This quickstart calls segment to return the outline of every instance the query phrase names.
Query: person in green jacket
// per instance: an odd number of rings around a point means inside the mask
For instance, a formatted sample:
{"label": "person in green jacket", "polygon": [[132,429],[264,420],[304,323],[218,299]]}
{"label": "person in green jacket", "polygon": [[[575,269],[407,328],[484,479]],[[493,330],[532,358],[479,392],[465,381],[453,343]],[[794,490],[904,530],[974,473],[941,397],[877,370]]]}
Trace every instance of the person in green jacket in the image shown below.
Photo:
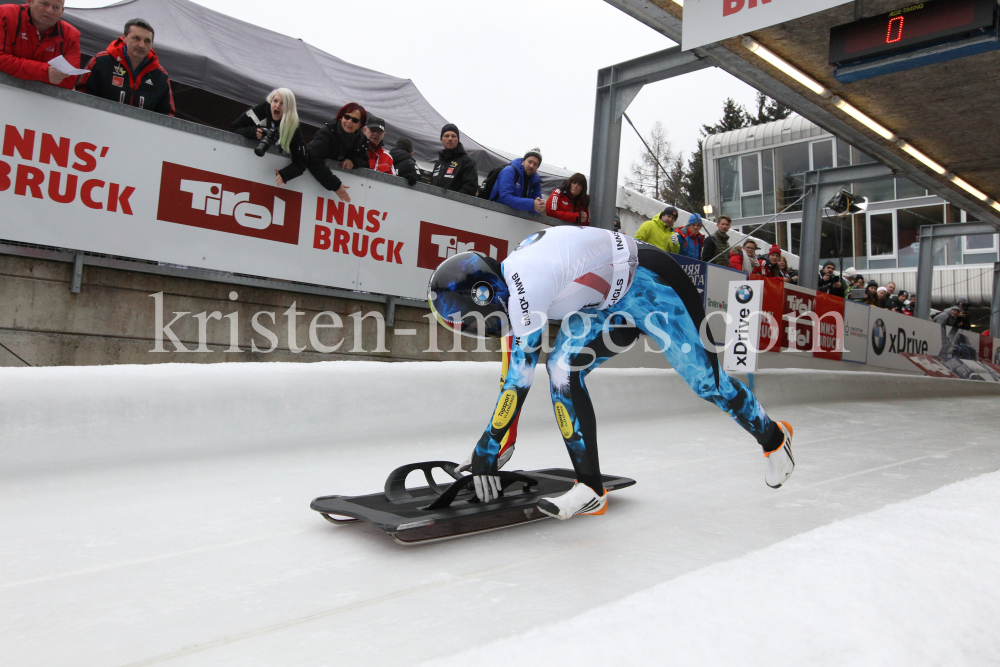
{"label": "person in green jacket", "polygon": [[674,227],[679,215],[677,210],[674,206],[669,206],[653,218],[641,224],[634,238],[638,240],[651,244],[667,252],[677,254],[680,250],[679,245],[670,240],[674,232]]}

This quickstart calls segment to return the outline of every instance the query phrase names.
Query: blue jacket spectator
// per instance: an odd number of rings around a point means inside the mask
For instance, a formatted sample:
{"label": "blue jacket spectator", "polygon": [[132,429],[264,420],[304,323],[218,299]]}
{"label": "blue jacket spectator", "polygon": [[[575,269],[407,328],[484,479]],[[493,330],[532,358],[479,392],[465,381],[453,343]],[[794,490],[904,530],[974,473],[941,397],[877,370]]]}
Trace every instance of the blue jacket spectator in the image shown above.
{"label": "blue jacket spectator", "polygon": [[687,225],[677,230],[670,241],[677,244],[679,248],[678,254],[695,259],[701,259],[702,250],[705,239],[702,235],[702,219],[696,214],[691,214]]}
{"label": "blue jacket spectator", "polygon": [[523,158],[514,160],[500,172],[490,196],[490,201],[497,201],[515,209],[529,212],[540,213],[544,212],[544,202],[541,198],[541,177],[537,174],[537,170],[541,163],[541,156],[538,148],[530,150]]}

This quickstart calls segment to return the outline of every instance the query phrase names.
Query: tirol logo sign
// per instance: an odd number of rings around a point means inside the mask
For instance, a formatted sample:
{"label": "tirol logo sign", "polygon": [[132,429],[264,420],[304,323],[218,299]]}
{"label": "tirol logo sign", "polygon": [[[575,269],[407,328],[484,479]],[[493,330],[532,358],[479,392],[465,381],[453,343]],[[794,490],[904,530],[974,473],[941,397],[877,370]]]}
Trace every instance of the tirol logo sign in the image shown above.
{"label": "tirol logo sign", "polygon": [[157,220],[291,244],[298,244],[302,197],[300,193],[171,163],[164,162],[162,167]]}
{"label": "tirol logo sign", "polygon": [[508,242],[505,240],[421,221],[417,265],[421,268],[434,270],[447,258],[458,253],[475,250],[502,262],[507,256]]}

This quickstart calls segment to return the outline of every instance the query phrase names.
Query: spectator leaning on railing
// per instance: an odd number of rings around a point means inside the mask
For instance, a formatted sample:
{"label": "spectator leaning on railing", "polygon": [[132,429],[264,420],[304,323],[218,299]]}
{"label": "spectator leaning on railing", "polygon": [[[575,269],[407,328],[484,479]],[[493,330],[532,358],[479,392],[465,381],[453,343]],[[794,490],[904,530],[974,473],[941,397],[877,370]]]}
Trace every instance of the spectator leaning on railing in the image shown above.
{"label": "spectator leaning on railing", "polygon": [[258,143],[256,151],[259,156],[263,156],[269,145],[275,144],[292,157],[292,163],[281,170],[275,170],[277,185],[283,185],[302,174],[309,167],[309,160],[303,136],[300,127],[295,95],[288,88],[280,88],[272,91],[265,101],[242,114],[230,125],[230,131],[241,135]]}
{"label": "spectator leaning on railing", "polygon": [[701,259],[703,261],[723,266],[728,266],[728,259],[730,251],[730,242],[728,233],[731,227],[731,217],[725,215],[721,216],[716,224],[717,230],[704,241]]}
{"label": "spectator leaning on railing", "polygon": [[351,202],[348,192],[349,186],[344,186],[342,182],[324,163],[328,159],[338,162],[345,171],[368,165],[368,157],[364,150],[361,128],[367,124],[367,113],[361,105],[352,102],[341,107],[333,121],[324,124],[307,147],[309,158],[309,171],[323,187],[334,192],[342,201]]}
{"label": "spectator leaning on railing", "polygon": [[729,266],[734,269],[740,271],[750,274],[760,275],[760,263],[756,258],[757,245],[755,241],[751,239],[746,239],[741,247],[737,247],[732,250],[729,257]]}
{"label": "spectator leaning on railing", "polygon": [[443,148],[439,153],[438,160],[434,163],[431,179],[431,185],[447,190],[471,195],[475,195],[479,186],[477,169],[475,163],[465,150],[460,141],[460,134],[456,125],[450,123],[443,126],[440,138]]}
{"label": "spectator leaning on railing", "polygon": [[695,259],[701,258],[704,241],[704,237],[702,234],[702,220],[697,214],[693,213],[689,216],[688,224],[678,229],[671,237],[671,242],[677,245],[679,255]]}
{"label": "spectator leaning on railing", "polygon": [[67,76],[47,63],[61,55],[75,68],[80,69],[80,32],[61,18],[64,7],[64,0],[31,0],[23,5],[8,4],[0,6],[0,71],[23,80],[45,82],[71,90],[76,82],[77,76]]}
{"label": "spectator leaning on railing", "polygon": [[414,150],[411,140],[407,138],[401,138],[395,142],[394,148],[389,151],[391,157],[398,176],[405,178],[410,186],[414,186],[419,179],[419,170],[414,155]]}
{"label": "spectator leaning on railing", "polygon": [[392,157],[384,148],[385,120],[371,114],[363,130],[365,140],[363,145],[368,157],[368,167],[375,171],[392,175],[396,175]]}
{"label": "spectator leaning on railing", "polygon": [[674,233],[674,228],[679,215],[677,209],[672,206],[667,206],[657,215],[641,224],[634,237],[637,240],[645,242],[655,246],[666,252],[677,253],[679,249],[678,245],[672,242],[672,237]]}
{"label": "spectator leaning on railing", "polygon": [[590,198],[587,192],[587,179],[582,173],[575,173],[563,183],[561,187],[554,190],[550,195],[545,206],[546,215],[560,220],[565,223],[583,226],[589,226],[590,222],[589,218],[590,214],[589,208]]}
{"label": "spectator leaning on railing", "polygon": [[541,177],[536,173],[542,162],[540,148],[533,148],[522,158],[515,159],[499,173],[490,196],[490,200],[499,202],[515,209],[539,214],[544,211],[545,204],[541,197]]}
{"label": "spectator leaning on railing", "polygon": [[136,18],[126,22],[122,35],[91,60],[87,67],[91,72],[82,76],[77,86],[77,90],[105,99],[171,116],[174,116],[174,103],[168,73],[161,65],[153,48],[154,32],[152,26],[143,19]]}
{"label": "spectator leaning on railing", "polygon": [[792,284],[798,284],[798,271],[788,266],[787,259],[782,255],[779,261],[779,267],[784,274],[788,276],[788,282]]}

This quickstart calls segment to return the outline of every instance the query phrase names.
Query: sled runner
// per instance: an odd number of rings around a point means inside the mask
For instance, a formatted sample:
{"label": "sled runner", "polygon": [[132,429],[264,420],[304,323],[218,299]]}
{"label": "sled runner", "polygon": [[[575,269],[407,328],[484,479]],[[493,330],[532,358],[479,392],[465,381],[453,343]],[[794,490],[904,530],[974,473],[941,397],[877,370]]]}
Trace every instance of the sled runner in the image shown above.
{"label": "sled runner", "polygon": [[[325,496],[314,499],[310,507],[332,523],[341,524],[363,521],[389,534],[400,544],[416,544],[434,542],[481,533],[548,518],[536,507],[539,500],[564,493],[573,487],[576,474],[573,470],[556,468],[533,471],[498,472],[503,490],[501,498],[485,503],[476,499],[472,476],[455,473],[456,463],[445,461],[431,461],[405,465],[393,471],[387,479],[383,492],[361,496]],[[603,475],[604,488],[611,491],[634,485],[635,481],[628,478]],[[428,486],[412,488],[406,488],[406,477],[415,470],[422,471]],[[454,480],[449,484],[441,484],[434,479],[432,472],[437,467]]]}

